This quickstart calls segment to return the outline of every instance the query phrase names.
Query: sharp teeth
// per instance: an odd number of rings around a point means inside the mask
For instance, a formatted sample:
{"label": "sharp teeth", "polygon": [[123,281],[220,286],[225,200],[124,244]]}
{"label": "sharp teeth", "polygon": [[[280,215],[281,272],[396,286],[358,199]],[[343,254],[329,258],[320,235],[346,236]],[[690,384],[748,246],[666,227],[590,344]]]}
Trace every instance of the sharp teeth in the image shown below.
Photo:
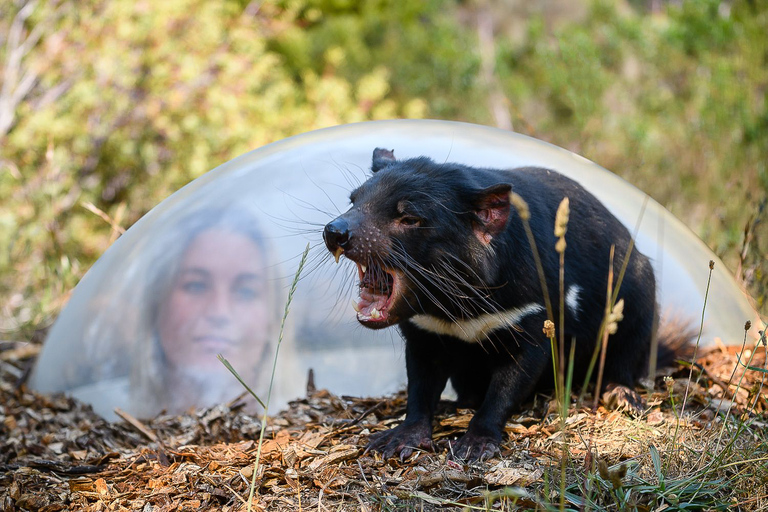
{"label": "sharp teeth", "polygon": [[353,300],[352,302],[352,306],[355,311],[359,313],[361,309],[357,302]]}
{"label": "sharp teeth", "polygon": [[367,266],[361,264],[361,268],[363,273],[365,273],[367,270]]}
{"label": "sharp teeth", "polygon": [[335,259],[335,261],[338,265],[340,257],[344,251],[344,249],[340,247],[336,249],[333,254]]}
{"label": "sharp teeth", "polygon": [[374,307],[372,309],[370,313],[370,317],[375,320],[376,320],[382,317],[379,311]]}

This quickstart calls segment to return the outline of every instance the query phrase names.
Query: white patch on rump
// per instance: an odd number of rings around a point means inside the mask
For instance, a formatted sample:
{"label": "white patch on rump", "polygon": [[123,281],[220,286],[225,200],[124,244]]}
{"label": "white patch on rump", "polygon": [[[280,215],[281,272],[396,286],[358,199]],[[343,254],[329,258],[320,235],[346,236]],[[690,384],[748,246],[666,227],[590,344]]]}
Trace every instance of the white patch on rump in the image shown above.
{"label": "white patch on rump", "polygon": [[416,315],[410,319],[411,323],[427,331],[442,335],[449,335],[470,343],[479,342],[487,338],[490,333],[501,328],[510,328],[516,326],[526,316],[540,312],[545,308],[541,305],[532,303],[522,307],[494,313],[488,313],[470,319],[454,321],[447,321],[430,315],[422,314]]}
{"label": "white patch on rump", "polygon": [[579,295],[581,288],[577,285],[572,285],[568,290],[566,294],[565,301],[566,304],[571,311],[576,318],[580,310],[579,303]]}

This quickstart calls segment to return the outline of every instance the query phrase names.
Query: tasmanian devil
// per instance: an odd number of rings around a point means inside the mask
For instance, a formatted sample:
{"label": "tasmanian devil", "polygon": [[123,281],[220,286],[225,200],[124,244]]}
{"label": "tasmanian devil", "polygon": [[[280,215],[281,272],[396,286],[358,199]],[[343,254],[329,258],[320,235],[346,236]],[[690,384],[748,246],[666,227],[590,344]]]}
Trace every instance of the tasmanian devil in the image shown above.
{"label": "tasmanian devil", "polygon": [[[584,378],[604,317],[612,245],[615,249],[613,274],[617,277],[632,240],[629,231],[598,200],[573,180],[544,168],[490,169],[451,163],[439,164],[425,157],[397,161],[393,151],[378,148],[373,153],[372,176],[350,194],[351,208],[324,227],[324,241],[337,260],[342,254],[357,264],[361,292],[356,306],[358,322],[374,330],[397,324],[404,338],[408,385],[406,419],[397,427],[371,436],[369,447],[391,456],[407,457],[416,447],[430,448],[433,413],[449,378],[457,394],[459,405],[477,409],[466,433],[453,447],[454,454],[469,459],[485,458],[498,450],[507,418],[535,390],[553,383],[551,344],[542,331],[548,312],[535,259],[519,212],[509,204],[512,190],[528,204],[530,225],[550,292],[553,318],[558,320],[560,256],[555,250],[554,226],[557,207],[568,196],[570,207],[564,268],[564,334],[567,355],[575,342],[575,383]],[[648,258],[635,249],[630,254],[618,297],[624,300],[624,316],[607,347],[604,369],[604,389],[630,402],[640,400],[631,389],[646,369],[657,311],[654,272]]]}

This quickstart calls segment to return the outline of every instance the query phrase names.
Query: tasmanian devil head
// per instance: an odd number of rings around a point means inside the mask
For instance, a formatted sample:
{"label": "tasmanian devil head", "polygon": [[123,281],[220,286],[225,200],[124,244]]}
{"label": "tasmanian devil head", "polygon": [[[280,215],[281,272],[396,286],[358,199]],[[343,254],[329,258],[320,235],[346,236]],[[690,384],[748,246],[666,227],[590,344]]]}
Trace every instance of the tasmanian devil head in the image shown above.
{"label": "tasmanian devil head", "polygon": [[502,243],[510,211],[508,183],[487,182],[458,164],[438,164],[424,157],[400,161],[395,159],[393,151],[378,148],[373,152],[372,177],[350,193],[351,209],[325,226],[324,241],[337,262],[341,254],[356,263],[360,282],[360,296],[356,304],[357,318],[365,326],[379,328],[403,321],[416,314],[425,313],[449,319],[471,314],[474,302],[483,300],[497,275],[492,253]]}

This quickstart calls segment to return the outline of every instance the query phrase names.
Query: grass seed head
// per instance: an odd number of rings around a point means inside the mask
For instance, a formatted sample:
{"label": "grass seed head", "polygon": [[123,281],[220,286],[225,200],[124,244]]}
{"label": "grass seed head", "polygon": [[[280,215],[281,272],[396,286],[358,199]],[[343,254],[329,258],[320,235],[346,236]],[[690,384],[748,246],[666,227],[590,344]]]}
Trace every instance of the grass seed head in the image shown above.
{"label": "grass seed head", "polygon": [[548,319],[546,321],[545,319],[543,331],[548,338],[554,338],[555,336],[555,323]]}
{"label": "grass seed head", "polygon": [[608,481],[610,480],[610,475],[607,464],[604,460],[600,459],[598,462],[598,470],[600,475],[603,480]]}
{"label": "grass seed head", "polygon": [[510,192],[510,203],[517,209],[518,213],[522,220],[528,220],[530,217],[530,211],[528,205],[524,199],[518,194],[514,192]]}
{"label": "grass seed head", "polygon": [[615,334],[618,328],[618,324],[623,318],[624,300],[620,299],[614,306],[611,312],[608,317],[606,329],[610,335]]}
{"label": "grass seed head", "polygon": [[567,226],[569,219],[569,198],[565,197],[561,202],[558,208],[556,215],[555,224],[555,228],[554,233],[556,237],[564,237],[567,231]]}

